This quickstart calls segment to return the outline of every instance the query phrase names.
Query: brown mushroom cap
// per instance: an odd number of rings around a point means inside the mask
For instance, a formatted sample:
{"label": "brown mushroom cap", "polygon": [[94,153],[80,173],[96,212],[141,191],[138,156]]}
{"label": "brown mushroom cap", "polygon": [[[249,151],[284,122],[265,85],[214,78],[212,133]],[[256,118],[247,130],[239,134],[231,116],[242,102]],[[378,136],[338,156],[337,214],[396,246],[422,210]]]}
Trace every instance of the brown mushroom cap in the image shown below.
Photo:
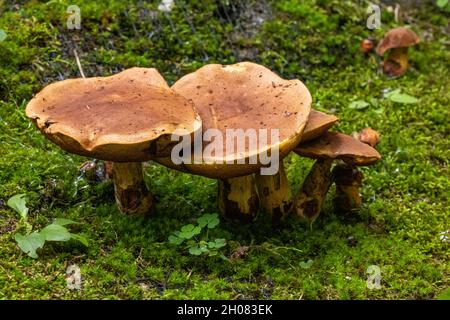
{"label": "brown mushroom cap", "polygon": [[156,69],[140,68],[132,68],[112,76],[64,80],[47,86],[32,99],[27,106],[26,113],[47,138],[68,152],[100,159],[119,162],[146,161],[157,155],[170,155],[170,135],[179,127],[191,132],[201,127],[200,121],[192,103],[172,91]]}
{"label": "brown mushroom cap", "polygon": [[[221,131],[225,140],[225,129],[256,129],[268,129],[270,143],[270,130],[279,129],[279,154],[280,160],[292,150],[299,142],[310,112],[311,96],[305,85],[300,80],[284,80],[268,69],[260,65],[248,62],[243,62],[232,65],[209,64],[199,69],[195,72],[184,76],[173,85],[172,89],[193,102],[202,119],[203,131],[214,128]],[[259,162],[255,164],[248,164],[248,159],[252,156],[258,155],[277,145],[271,143],[264,150],[257,148],[250,149],[249,144],[245,142],[245,152],[241,153],[235,152],[230,159],[235,164],[225,163],[225,141],[222,156],[213,156],[207,159],[208,163],[196,164],[184,164],[182,168],[172,165],[169,158],[156,160],[170,167],[213,178],[230,178],[254,173],[262,166]],[[245,160],[246,164],[235,163],[239,160]]]}
{"label": "brown mushroom cap", "polygon": [[375,147],[380,141],[380,133],[375,130],[371,128],[363,128],[359,133],[355,133],[351,135],[358,140],[373,147]]}
{"label": "brown mushroom cap", "polygon": [[309,142],[305,144],[301,144],[293,151],[302,156],[317,159],[340,159],[350,165],[359,166],[371,165],[382,157],[380,155],[375,149],[368,145],[359,141],[351,136],[345,134],[334,132],[329,132],[315,140]]}
{"label": "brown mushroom cap", "polygon": [[381,56],[388,50],[392,49],[412,46],[418,44],[420,40],[416,33],[408,28],[403,27],[399,27],[390,30],[386,33],[384,37],[379,43],[376,49],[377,54]]}
{"label": "brown mushroom cap", "polygon": [[317,138],[324,134],[339,120],[336,116],[327,114],[316,110],[312,109],[309,115],[309,117],[301,138],[301,143],[307,142]]}

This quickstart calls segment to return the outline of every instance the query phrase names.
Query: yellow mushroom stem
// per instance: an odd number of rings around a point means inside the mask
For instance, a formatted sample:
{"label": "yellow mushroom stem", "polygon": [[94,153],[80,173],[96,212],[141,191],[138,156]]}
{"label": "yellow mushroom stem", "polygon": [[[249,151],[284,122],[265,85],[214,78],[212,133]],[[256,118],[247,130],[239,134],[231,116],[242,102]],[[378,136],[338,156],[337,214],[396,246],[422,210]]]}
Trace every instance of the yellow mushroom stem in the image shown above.
{"label": "yellow mushroom stem", "polygon": [[292,210],[293,206],[293,202],[290,185],[285,172],[283,162],[280,162],[279,171],[274,175],[266,175],[256,174],[255,177],[261,204],[272,217],[273,222],[278,222]]}
{"label": "yellow mushroom stem", "polygon": [[248,223],[253,221],[257,216],[259,209],[259,198],[256,189],[254,180],[252,175],[247,175],[245,176],[227,179],[219,179],[219,208],[222,214],[226,219],[237,220]]}
{"label": "yellow mushroom stem", "polygon": [[118,207],[122,213],[132,215],[143,215],[150,214],[152,209],[153,199],[145,184],[143,177],[142,163],[138,162],[120,163],[114,162],[112,167],[115,192],[115,196]]}
{"label": "yellow mushroom stem", "polygon": [[335,211],[340,212],[348,212],[356,209],[362,205],[362,199],[360,193],[360,187],[362,186],[363,174],[355,167],[350,166],[346,165],[337,165],[333,170],[333,179],[336,185],[336,192],[334,200],[334,205]]}
{"label": "yellow mushroom stem", "polygon": [[398,77],[404,74],[408,67],[408,47],[401,48],[395,48],[390,50],[382,65],[384,74],[390,77]]}
{"label": "yellow mushroom stem", "polygon": [[330,187],[332,181],[331,176],[331,167],[333,160],[331,159],[318,159],[314,164],[309,173],[305,179],[300,192],[295,201],[295,209],[297,216],[310,220],[316,219],[319,215],[321,211],[325,197]]}

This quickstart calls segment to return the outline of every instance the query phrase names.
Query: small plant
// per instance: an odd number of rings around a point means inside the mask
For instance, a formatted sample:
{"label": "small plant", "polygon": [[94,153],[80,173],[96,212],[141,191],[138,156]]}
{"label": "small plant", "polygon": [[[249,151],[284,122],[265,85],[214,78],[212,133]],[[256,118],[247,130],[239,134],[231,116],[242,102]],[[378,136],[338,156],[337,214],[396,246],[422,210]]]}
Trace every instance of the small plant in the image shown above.
{"label": "small plant", "polygon": [[225,259],[227,259],[223,254],[219,254],[219,250],[226,245],[226,240],[221,238],[209,239],[209,230],[216,228],[219,223],[219,218],[218,214],[205,214],[197,219],[197,225],[190,224],[183,226],[180,230],[175,232],[168,238],[169,242],[175,245],[181,245],[184,243],[186,248],[191,255],[199,256],[204,254],[210,256],[219,256]]}
{"label": "small plant", "polygon": [[26,230],[25,235],[18,233],[15,234],[15,239],[20,249],[29,256],[33,258],[38,258],[36,250],[44,247],[46,241],[66,241],[73,239],[80,242],[87,247],[88,243],[87,238],[80,234],[76,234],[69,232],[65,225],[76,224],[76,222],[68,219],[60,218],[56,218],[53,223],[38,231],[32,231],[32,226],[28,222],[28,212],[29,210],[26,205],[26,194],[19,194],[12,197],[8,200],[7,204],[21,216],[20,223],[24,224]]}

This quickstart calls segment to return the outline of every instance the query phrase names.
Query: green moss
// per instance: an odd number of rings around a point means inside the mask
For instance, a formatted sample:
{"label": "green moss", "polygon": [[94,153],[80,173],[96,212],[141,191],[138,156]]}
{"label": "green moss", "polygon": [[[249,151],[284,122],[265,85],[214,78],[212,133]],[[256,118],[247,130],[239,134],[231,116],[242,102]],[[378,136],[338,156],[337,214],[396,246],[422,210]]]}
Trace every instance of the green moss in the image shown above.
{"label": "green moss", "polygon": [[[354,299],[433,298],[450,285],[449,244],[440,240],[440,233],[449,229],[450,205],[450,125],[449,54],[444,26],[449,17],[435,6],[405,9],[417,21],[412,27],[424,38],[420,45],[410,50],[411,67],[403,78],[388,80],[377,71],[377,60],[373,55],[367,58],[359,53],[359,42],[367,36],[381,37],[384,31],[395,25],[394,15],[383,8],[383,29],[372,31],[365,28],[366,8],[351,1],[250,1],[239,13],[239,1],[210,1],[195,2],[179,1],[170,15],[155,11],[158,4],[139,1],[78,1],[82,16],[82,29],[69,31],[65,26],[69,1],[38,2],[30,0],[21,6],[0,5],[0,28],[8,33],[0,48],[0,298],[25,299],[37,298],[186,299]],[[78,176],[78,166],[86,159],[65,153],[42,137],[23,114],[27,101],[47,83],[79,74],[71,51],[78,49],[86,75],[107,75],[132,66],[157,67],[170,82],[206,63],[231,63],[241,60],[252,60],[266,65],[286,78],[298,78],[304,81],[312,93],[316,109],[337,114],[341,120],[336,129],[348,133],[366,127],[375,128],[383,134],[379,149],[383,157],[375,166],[363,169],[365,181],[362,191],[364,203],[359,213],[347,217],[335,214],[331,205],[332,190],[321,217],[311,227],[290,217],[278,230],[273,230],[264,215],[251,227],[222,222],[215,232],[229,242],[223,254],[230,256],[239,246],[250,246],[249,253],[234,261],[190,256],[166,240],[171,233],[205,213],[217,212],[216,181],[172,171],[154,163],[146,164],[145,179],[158,199],[155,215],[147,219],[122,216],[115,207],[111,182],[96,183]],[[21,253],[12,238],[18,218],[5,204],[8,198],[17,193],[27,193],[31,223],[38,229],[57,217],[66,217],[81,222],[75,227],[91,239],[87,248],[71,242],[46,246],[37,261]],[[285,160],[289,179],[296,193],[312,164],[310,160],[291,155]],[[383,98],[383,90],[397,88],[420,99],[417,105],[400,105]],[[67,289],[64,272],[71,263],[80,266],[83,279],[81,292]],[[367,290],[367,269],[372,264],[381,268],[381,290]],[[350,109],[349,104],[355,100],[366,100],[371,104],[364,110]],[[299,262],[313,259],[313,265],[305,270]],[[264,22],[249,19],[248,11]]]}

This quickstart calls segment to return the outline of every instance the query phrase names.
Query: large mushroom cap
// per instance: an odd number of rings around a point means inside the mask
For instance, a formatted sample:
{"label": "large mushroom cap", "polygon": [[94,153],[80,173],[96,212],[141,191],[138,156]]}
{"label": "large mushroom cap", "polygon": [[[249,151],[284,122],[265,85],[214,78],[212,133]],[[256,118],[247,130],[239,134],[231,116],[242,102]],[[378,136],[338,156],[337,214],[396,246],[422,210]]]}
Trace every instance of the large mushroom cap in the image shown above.
{"label": "large mushroom cap", "polygon": [[333,132],[334,133],[329,132],[317,139],[304,144],[300,144],[294,151],[299,155],[315,159],[340,159],[346,162],[347,164],[357,166],[371,165],[382,157],[380,155],[375,149],[368,145],[359,141],[351,136],[345,134]]}
{"label": "large mushroom cap", "polygon": [[301,138],[301,143],[307,142],[317,138],[324,134],[339,120],[337,116],[331,115],[312,109],[309,115],[309,117]]}
{"label": "large mushroom cap", "polygon": [[112,76],[64,80],[47,86],[30,101],[26,109],[27,116],[31,118],[46,137],[68,152],[100,159],[119,162],[146,161],[157,155],[170,155],[170,135],[179,128],[193,132],[201,126],[198,116],[191,102],[172,91],[156,69],[132,68]]}
{"label": "large mushroom cap", "polygon": [[[227,153],[226,142],[223,143],[222,156],[214,154],[202,164],[185,164],[183,169],[193,173],[214,178],[228,178],[246,175],[255,172],[262,166],[260,162],[252,165],[247,161],[250,157],[254,156],[278,146],[281,159],[295,147],[299,142],[310,112],[311,96],[305,85],[300,80],[284,80],[268,69],[260,65],[248,62],[244,62],[231,65],[209,64],[181,78],[172,86],[173,90],[188,99],[192,100],[202,119],[203,133],[210,129],[219,129],[223,134],[225,142],[226,130],[254,130],[267,129],[269,143],[266,148],[253,148],[246,142],[244,152],[238,152],[236,143],[234,152],[228,153],[229,162],[225,163]],[[279,143],[270,142],[270,134],[273,129],[279,129]],[[173,167],[167,159],[162,159],[162,163]],[[248,164],[240,164],[236,162],[243,159]]]}
{"label": "large mushroom cap", "polygon": [[376,49],[377,54],[381,56],[388,50],[392,49],[412,46],[418,44],[420,40],[416,33],[408,28],[402,27],[398,27],[388,31],[378,45]]}

